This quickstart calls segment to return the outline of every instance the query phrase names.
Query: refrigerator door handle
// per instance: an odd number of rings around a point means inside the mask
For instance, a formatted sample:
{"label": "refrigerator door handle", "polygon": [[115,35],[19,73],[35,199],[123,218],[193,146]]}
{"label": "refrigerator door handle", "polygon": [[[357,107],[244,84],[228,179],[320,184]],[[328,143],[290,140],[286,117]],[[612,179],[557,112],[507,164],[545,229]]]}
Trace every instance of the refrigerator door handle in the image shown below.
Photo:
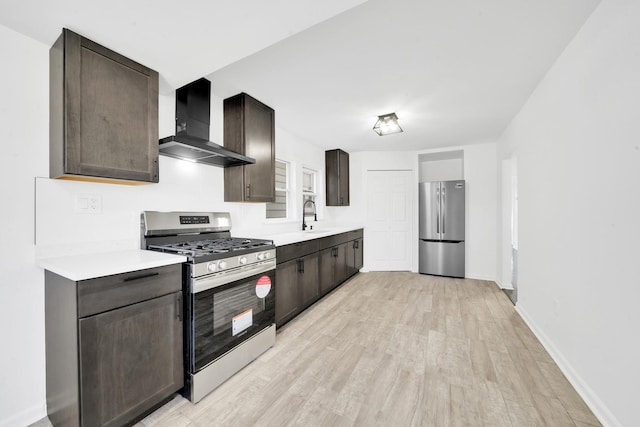
{"label": "refrigerator door handle", "polygon": [[442,233],[444,236],[445,232],[445,228],[446,208],[446,197],[445,188],[443,185],[442,190]]}
{"label": "refrigerator door handle", "polygon": [[440,188],[436,189],[436,235],[437,233],[439,239],[440,227],[439,229],[440,223],[440,189],[438,189]]}

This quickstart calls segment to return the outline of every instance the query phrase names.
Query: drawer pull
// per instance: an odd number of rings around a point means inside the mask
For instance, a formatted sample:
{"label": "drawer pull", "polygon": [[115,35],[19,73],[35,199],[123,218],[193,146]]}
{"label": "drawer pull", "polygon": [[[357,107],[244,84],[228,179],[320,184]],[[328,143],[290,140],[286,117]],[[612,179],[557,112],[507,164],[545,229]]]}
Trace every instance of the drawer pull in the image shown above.
{"label": "drawer pull", "polygon": [[133,281],[142,279],[159,275],[159,272],[152,272],[154,273],[150,273],[142,275],[129,277],[125,278],[124,281],[125,282]]}

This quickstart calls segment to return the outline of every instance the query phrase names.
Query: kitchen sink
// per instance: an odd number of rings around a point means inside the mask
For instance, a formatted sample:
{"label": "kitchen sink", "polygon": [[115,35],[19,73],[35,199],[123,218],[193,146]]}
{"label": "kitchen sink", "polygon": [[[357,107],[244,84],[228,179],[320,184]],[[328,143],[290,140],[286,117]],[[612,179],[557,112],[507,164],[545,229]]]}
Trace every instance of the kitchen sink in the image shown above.
{"label": "kitchen sink", "polygon": [[330,230],[324,229],[307,229],[309,230],[305,230],[302,232],[306,234],[310,234],[323,233],[330,232]]}

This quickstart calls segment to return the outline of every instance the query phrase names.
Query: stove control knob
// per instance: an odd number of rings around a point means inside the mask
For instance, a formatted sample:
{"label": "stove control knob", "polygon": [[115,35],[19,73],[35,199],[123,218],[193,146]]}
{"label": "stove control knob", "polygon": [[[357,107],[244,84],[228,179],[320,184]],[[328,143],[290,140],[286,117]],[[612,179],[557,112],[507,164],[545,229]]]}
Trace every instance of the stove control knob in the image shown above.
{"label": "stove control knob", "polygon": [[242,265],[246,264],[247,262],[246,256],[245,258],[244,256],[239,258],[239,264]]}
{"label": "stove control knob", "polygon": [[265,253],[258,253],[257,256],[257,260],[261,261],[265,259]]}
{"label": "stove control knob", "polygon": [[215,272],[216,270],[216,264],[212,262],[207,264],[207,270],[210,272]]}
{"label": "stove control knob", "polygon": [[226,268],[227,266],[227,262],[225,261],[219,261],[218,264],[218,268],[221,269],[221,270]]}

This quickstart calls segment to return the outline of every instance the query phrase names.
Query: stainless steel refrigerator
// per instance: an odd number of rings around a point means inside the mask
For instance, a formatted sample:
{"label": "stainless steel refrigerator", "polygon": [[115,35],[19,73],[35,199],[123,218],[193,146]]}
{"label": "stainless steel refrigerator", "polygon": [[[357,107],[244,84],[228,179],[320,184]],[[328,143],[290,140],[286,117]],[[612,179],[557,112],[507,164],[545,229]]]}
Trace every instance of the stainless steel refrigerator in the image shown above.
{"label": "stainless steel refrigerator", "polygon": [[465,277],[465,180],[460,180],[450,181],[426,182],[419,183],[419,272],[425,274],[456,277]]}

